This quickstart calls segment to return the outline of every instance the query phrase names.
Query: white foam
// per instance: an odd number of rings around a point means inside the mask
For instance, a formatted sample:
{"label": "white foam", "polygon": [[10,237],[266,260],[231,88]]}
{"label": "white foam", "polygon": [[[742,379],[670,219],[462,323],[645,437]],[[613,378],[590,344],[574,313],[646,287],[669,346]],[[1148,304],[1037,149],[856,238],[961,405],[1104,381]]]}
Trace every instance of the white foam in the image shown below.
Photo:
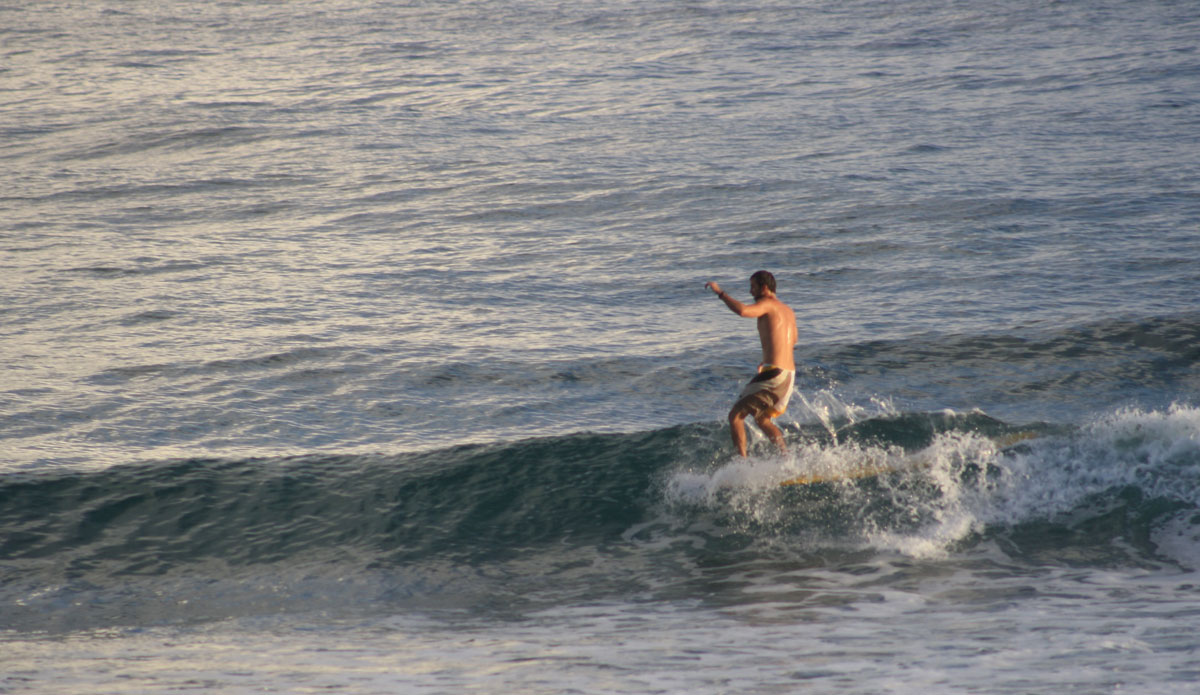
{"label": "white foam", "polygon": [[[978,434],[950,432],[937,435],[929,446],[910,457],[920,462],[919,474],[937,489],[938,495],[931,497],[893,496],[897,503],[913,505],[912,513],[926,519],[918,528],[900,531],[884,528],[870,530],[867,535],[873,546],[893,550],[917,558],[936,558],[945,556],[950,546],[982,528],[985,523],[988,499],[1010,483],[1000,460],[1000,449],[994,441]],[[970,466],[981,472],[972,476],[963,475]],[[884,485],[895,484],[885,478]]]}
{"label": "white foam", "polygon": [[[780,492],[780,483],[797,475],[828,474],[874,465],[901,469],[898,474],[878,476],[869,489],[851,479],[831,485],[832,493],[847,516],[868,503],[866,495],[889,495],[888,503],[918,520],[914,525],[877,524],[864,515],[852,538],[843,539],[922,558],[944,556],[954,544],[992,525],[1011,525],[1070,513],[1086,503],[1089,498],[1134,485],[1148,497],[1160,497],[1200,507],[1200,408],[1175,404],[1165,411],[1120,410],[1099,418],[1071,433],[1033,437],[1005,450],[997,441],[974,433],[948,432],[937,435],[927,448],[913,453],[847,442],[794,444],[789,454],[758,456],[726,462],[706,470],[679,472],[668,481],[668,501],[739,513],[759,523],[779,523],[798,513],[796,500]],[[1200,567],[1200,534],[1191,528],[1190,515],[1160,533],[1161,543],[1185,564]]]}

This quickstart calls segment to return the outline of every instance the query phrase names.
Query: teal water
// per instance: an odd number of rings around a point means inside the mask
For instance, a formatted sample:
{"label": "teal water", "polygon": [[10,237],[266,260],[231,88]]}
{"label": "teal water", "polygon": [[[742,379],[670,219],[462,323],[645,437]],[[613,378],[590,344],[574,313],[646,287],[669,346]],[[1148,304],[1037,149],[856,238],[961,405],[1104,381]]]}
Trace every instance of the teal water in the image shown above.
{"label": "teal water", "polygon": [[[636,434],[583,434],[392,455],[313,456],[246,460],[193,459],[120,466],[101,471],[12,476],[0,490],[5,528],[5,578],[15,626],[34,629],[120,626],[133,615],[163,611],[154,622],[213,617],[230,594],[248,593],[225,609],[232,618],[262,590],[246,579],[308,574],[304,591],[271,595],[283,611],[310,612],[320,581],[330,582],[320,603],[333,612],[440,609],[443,601],[471,613],[502,604],[513,619],[531,607],[638,597],[647,601],[694,578],[695,566],[724,556],[753,564],[794,556],[820,566],[897,552],[919,558],[964,559],[1001,548],[1011,562],[1034,570],[1048,561],[1087,566],[1167,566],[1192,560],[1160,549],[1154,538],[1169,524],[1191,530],[1200,465],[1195,439],[1196,411],[1179,408],[1167,414],[1133,412],[1081,429],[1041,425],[1016,427],[984,415],[896,413],[824,429],[814,424],[793,433],[791,452],[730,461],[723,427],[698,424]],[[190,594],[160,591],[151,605],[127,586],[164,580],[205,583],[222,598],[207,606]],[[778,485],[797,474],[849,471],[864,461],[879,464],[895,472],[795,487]],[[343,594],[338,585],[362,574],[383,580],[375,595]],[[538,568],[515,589],[507,584],[513,564]],[[75,597],[96,601],[85,610]]]}

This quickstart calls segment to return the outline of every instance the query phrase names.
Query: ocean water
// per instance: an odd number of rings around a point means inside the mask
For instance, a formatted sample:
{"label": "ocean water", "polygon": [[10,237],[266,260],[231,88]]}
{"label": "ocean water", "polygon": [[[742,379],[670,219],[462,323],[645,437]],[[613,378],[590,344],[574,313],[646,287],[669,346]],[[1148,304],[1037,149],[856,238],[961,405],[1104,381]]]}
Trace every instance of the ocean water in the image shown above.
{"label": "ocean water", "polygon": [[[48,2],[0,4],[0,680],[0,693],[310,692],[385,693],[1200,693],[1200,10],[1194,2],[818,1],[296,0]],[[734,458],[724,414],[759,358],[753,323],[732,315],[703,286],[712,279],[745,300],[750,273],[768,268],[800,321],[797,392],[785,417],[786,455],[755,435],[748,460]],[[848,473],[867,464],[893,472],[804,486],[780,486],[797,475]]]}

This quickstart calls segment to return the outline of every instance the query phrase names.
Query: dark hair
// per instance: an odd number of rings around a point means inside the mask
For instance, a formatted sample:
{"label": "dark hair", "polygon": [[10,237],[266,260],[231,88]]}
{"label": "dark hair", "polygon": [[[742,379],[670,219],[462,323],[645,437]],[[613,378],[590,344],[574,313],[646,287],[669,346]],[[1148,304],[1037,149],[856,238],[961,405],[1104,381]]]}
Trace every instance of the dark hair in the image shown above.
{"label": "dark hair", "polygon": [[765,270],[759,270],[752,275],[750,279],[765,287],[773,293],[776,293],[776,281],[773,275],[769,272]]}

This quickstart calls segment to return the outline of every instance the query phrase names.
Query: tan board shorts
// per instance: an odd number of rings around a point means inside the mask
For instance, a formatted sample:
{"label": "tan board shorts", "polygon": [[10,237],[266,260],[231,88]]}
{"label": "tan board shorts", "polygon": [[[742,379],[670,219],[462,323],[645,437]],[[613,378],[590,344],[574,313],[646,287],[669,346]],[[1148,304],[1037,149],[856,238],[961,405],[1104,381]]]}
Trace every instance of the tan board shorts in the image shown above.
{"label": "tan board shorts", "polygon": [[764,413],[770,418],[776,418],[784,413],[791,397],[795,379],[795,371],[782,369],[770,364],[760,364],[758,373],[746,386],[742,391],[734,408],[745,410],[756,417]]}

